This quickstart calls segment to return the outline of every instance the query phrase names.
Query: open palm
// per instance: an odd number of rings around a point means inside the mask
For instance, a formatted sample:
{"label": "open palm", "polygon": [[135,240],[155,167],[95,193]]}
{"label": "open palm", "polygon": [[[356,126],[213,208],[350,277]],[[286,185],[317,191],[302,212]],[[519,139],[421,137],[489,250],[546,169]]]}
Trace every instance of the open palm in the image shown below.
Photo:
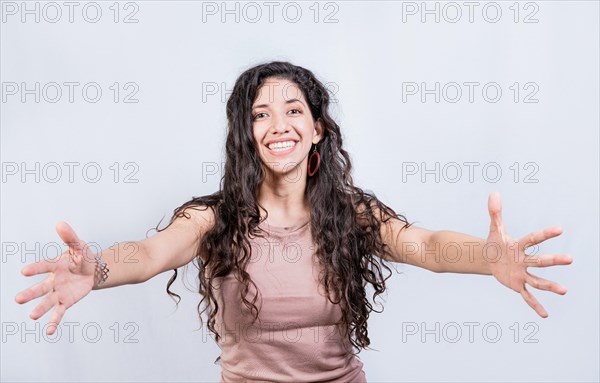
{"label": "open palm", "polygon": [[534,232],[513,241],[507,233],[502,217],[501,197],[499,193],[491,193],[488,200],[488,208],[491,220],[490,230],[485,247],[497,249],[496,257],[489,257],[492,274],[500,283],[521,294],[527,304],[535,310],[537,314],[546,319],[548,315],[544,308],[526,287],[525,283],[541,290],[545,290],[564,295],[567,291],[565,287],[555,282],[533,275],[527,271],[527,267],[545,267],[559,265],[566,265],[572,263],[572,257],[567,254],[553,254],[533,255],[529,256],[524,253],[527,248],[562,234],[562,228],[555,226]]}
{"label": "open palm", "polygon": [[30,276],[45,273],[50,273],[44,280],[21,292],[15,298],[16,302],[22,304],[43,296],[42,300],[29,315],[32,319],[37,320],[55,306],[56,307],[51,316],[47,334],[52,335],[64,315],[66,310],[87,295],[92,289],[94,285],[95,262],[93,252],[87,247],[85,242],[79,239],[71,227],[66,222],[61,222],[56,225],[57,232],[63,241],[69,246],[69,250],[57,258],[50,260],[44,260],[25,266],[21,271],[23,275]]}

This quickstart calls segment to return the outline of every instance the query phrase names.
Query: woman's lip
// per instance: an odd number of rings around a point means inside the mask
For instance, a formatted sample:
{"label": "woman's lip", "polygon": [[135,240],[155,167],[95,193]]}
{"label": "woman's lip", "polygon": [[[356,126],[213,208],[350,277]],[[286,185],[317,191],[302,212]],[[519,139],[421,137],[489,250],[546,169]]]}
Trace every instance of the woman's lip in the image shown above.
{"label": "woman's lip", "polygon": [[298,142],[294,142],[296,143],[290,148],[286,150],[282,151],[275,151],[271,150],[268,146],[266,146],[270,154],[274,156],[284,156],[290,153],[295,149],[298,144]]}

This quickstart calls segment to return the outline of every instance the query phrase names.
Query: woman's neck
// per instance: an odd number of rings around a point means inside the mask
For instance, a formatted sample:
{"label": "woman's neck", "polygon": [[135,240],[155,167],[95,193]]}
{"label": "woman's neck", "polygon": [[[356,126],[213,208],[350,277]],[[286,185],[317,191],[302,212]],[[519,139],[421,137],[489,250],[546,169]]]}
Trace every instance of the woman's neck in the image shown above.
{"label": "woman's neck", "polygon": [[306,180],[295,182],[288,181],[270,182],[266,180],[259,186],[258,203],[261,209],[261,219],[265,218],[268,211],[268,220],[272,225],[279,226],[284,226],[291,222],[297,222],[306,219],[310,214],[310,207],[305,195],[305,190]]}

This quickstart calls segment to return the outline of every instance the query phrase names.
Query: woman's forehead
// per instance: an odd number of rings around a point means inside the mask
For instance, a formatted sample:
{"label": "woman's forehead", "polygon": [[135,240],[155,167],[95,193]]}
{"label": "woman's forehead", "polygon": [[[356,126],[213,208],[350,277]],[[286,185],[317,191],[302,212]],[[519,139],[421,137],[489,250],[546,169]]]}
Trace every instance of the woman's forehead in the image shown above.
{"label": "woman's forehead", "polygon": [[264,103],[271,103],[277,100],[281,100],[285,101],[295,99],[305,100],[303,93],[296,83],[286,79],[272,78],[268,78],[259,89],[257,93],[256,102],[261,104]]}

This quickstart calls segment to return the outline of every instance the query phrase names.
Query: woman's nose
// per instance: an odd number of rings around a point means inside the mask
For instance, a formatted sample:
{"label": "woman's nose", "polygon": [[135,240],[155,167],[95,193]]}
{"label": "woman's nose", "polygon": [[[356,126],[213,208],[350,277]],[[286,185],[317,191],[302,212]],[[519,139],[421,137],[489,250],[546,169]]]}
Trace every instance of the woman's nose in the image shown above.
{"label": "woman's nose", "polygon": [[287,119],[283,117],[277,117],[273,119],[273,124],[271,128],[272,132],[281,132],[283,133],[289,131],[290,128]]}

